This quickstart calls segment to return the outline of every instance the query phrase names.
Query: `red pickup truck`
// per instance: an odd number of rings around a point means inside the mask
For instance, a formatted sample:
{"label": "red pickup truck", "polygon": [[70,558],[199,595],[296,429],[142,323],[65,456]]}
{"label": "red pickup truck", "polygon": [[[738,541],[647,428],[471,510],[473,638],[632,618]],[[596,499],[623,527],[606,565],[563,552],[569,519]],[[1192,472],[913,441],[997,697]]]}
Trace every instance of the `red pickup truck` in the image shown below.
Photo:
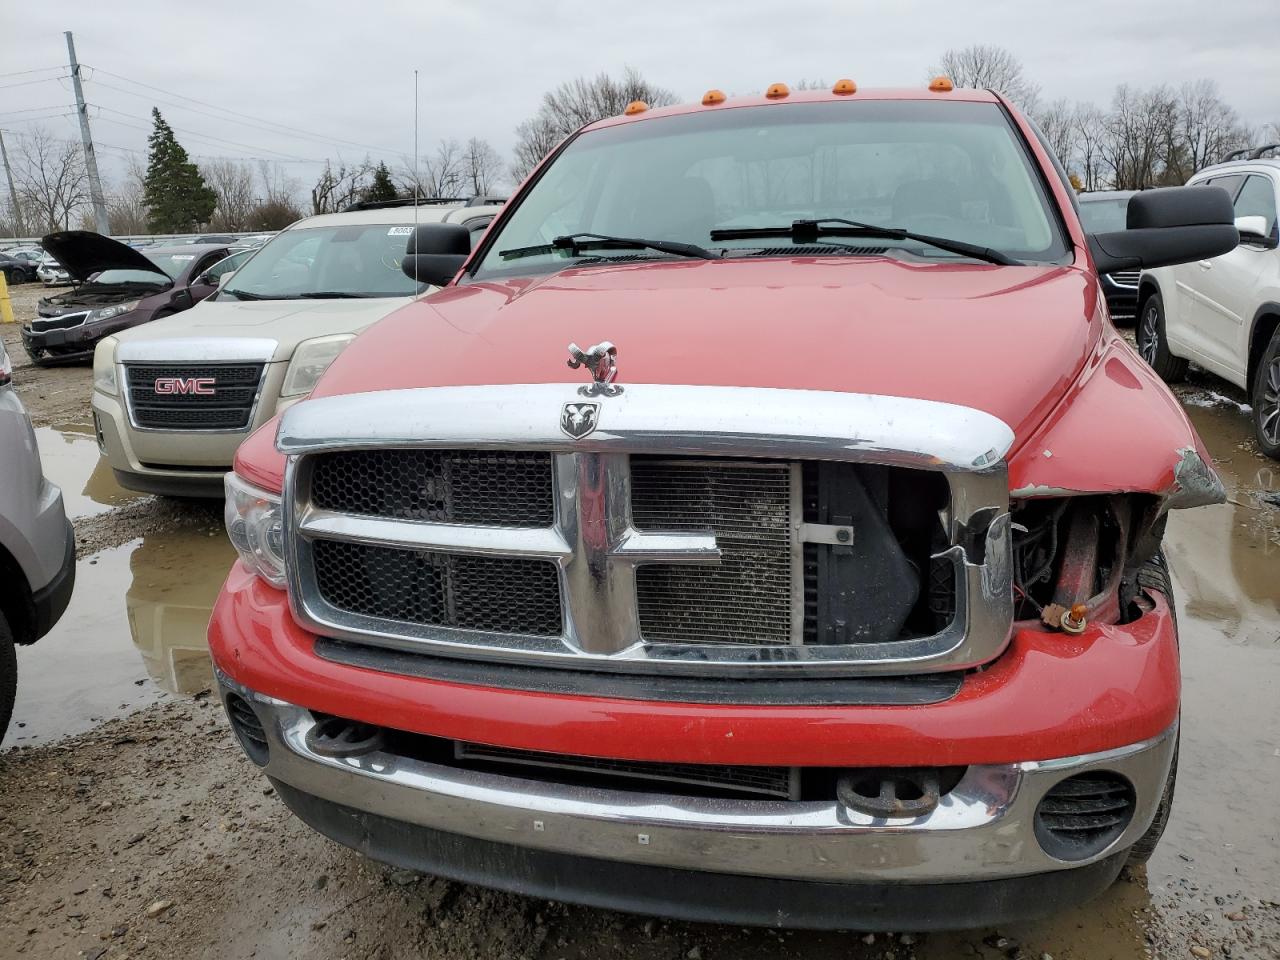
{"label": "red pickup truck", "polygon": [[241,553],[213,610],[209,638],[223,700],[239,742],[296,814],[322,833],[387,863],[537,896],[697,920],[807,927],[914,930],[1008,922],[1082,901],[1110,885],[1126,862],[1149,857],[1170,813],[1179,734],[1179,643],[1161,541],[1168,511],[1223,499],[1210,459],[1175,399],[1111,326],[1098,273],[1216,256],[1238,242],[1229,198],[1214,187],[1147,191],[1130,200],[1127,231],[1086,236],[1065,174],[1032,124],[1000,96],[938,82],[923,90],[786,90],[650,110],[643,102],[577,132],[545,159],[472,250],[467,231],[445,224],[419,226],[409,238],[404,272],[445,289],[401,309],[356,339],[303,401],[245,441],[227,478],[228,531]]}

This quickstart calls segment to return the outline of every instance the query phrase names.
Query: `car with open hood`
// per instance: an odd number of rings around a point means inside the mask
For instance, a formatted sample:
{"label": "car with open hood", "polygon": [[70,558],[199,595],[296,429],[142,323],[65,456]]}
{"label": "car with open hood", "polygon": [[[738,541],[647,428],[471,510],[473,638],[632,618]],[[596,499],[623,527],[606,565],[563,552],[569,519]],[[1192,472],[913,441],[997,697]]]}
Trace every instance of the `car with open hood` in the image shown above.
{"label": "car with open hood", "polygon": [[240,555],[214,608],[208,635],[222,699],[240,745],[298,817],[326,835],[400,866],[520,893],[695,920],[877,931],[1005,924],[1085,901],[1153,851],[1172,804],[1179,722],[1178,630],[1161,540],[1169,512],[1225,499],[1211,459],[1175,398],[1111,325],[1098,275],[1222,254],[1239,242],[1227,193],[1212,187],[1145,191],[1129,199],[1125,230],[1086,233],[1067,176],[1031,123],[1002,96],[937,80],[926,89],[868,91],[845,79],[828,89],[729,98],[713,89],[699,103],[651,109],[641,101],[566,138],[513,197],[476,247],[451,223],[418,226],[403,268],[418,281],[443,286],[368,329],[329,367],[310,394],[242,443],[227,482],[227,530]]}
{"label": "car with open hood", "polygon": [[230,252],[225,244],[158,245],[139,250],[92,231],[69,231],[50,234],[41,239],[42,246],[63,268],[75,285],[71,290],[41,299],[35,319],[21,330],[24,346],[33,362],[41,366],[91,360],[96,343],[105,336],[189,309],[216,290],[216,279],[206,272]]}
{"label": "car with open hood", "polygon": [[[222,496],[222,478],[243,438],[286,406],[306,395],[326,368],[359,332],[428,289],[404,274],[400,265],[415,223],[444,222],[457,227],[470,242],[493,219],[499,205],[453,200],[360,203],[344,212],[323,214],[298,221],[258,248],[240,252],[213,267],[222,286],[195,309],[104,338],[95,354],[92,408],[101,449],[123,487],[168,495]],[[156,256],[150,248],[136,255]]]}

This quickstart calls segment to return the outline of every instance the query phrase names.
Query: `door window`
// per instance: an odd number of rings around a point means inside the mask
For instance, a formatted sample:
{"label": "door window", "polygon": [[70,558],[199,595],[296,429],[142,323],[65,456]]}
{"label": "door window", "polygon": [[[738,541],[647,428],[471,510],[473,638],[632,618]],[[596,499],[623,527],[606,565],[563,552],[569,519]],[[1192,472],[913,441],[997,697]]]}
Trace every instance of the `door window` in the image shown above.
{"label": "door window", "polygon": [[1203,184],[1219,187],[1225,189],[1229,196],[1234,199],[1239,188],[1244,179],[1244,175],[1240,174],[1233,174],[1211,178]]}
{"label": "door window", "polygon": [[1262,175],[1249,175],[1245,181],[1244,185],[1234,203],[1235,217],[1260,216],[1265,218],[1266,222],[1265,236],[1275,238],[1277,229],[1277,213],[1275,191],[1271,179]]}

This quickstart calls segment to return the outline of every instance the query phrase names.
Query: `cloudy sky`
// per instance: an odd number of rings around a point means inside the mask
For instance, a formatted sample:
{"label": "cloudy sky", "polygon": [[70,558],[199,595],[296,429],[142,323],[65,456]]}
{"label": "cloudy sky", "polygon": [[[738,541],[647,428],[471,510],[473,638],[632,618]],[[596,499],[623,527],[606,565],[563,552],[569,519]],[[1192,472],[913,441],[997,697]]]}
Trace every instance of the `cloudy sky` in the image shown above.
{"label": "cloudy sky", "polygon": [[72,95],[63,30],[73,29],[105,174],[116,175],[132,151],[144,151],[151,106],[158,105],[188,150],[199,157],[271,158],[308,186],[324,157],[385,159],[394,167],[413,149],[413,69],[421,71],[421,142],[482,136],[509,157],[515,125],[535,111],[542,91],[566,79],[634,66],[650,79],[692,100],[712,85],[734,93],[764,89],[770,82],[851,77],[863,86],[918,85],[944,49],[980,42],[1003,45],[1015,53],[1049,100],[1064,97],[1106,103],[1118,82],[1145,85],[1209,77],[1251,125],[1280,121],[1280,4],[1275,0],[1237,0],[1209,5],[1181,0],[1076,1],[1068,3],[920,0],[785,0],[620,3],[565,0],[463,2],[381,0],[189,4],[153,0],[19,3],[5,0],[0,15],[0,127],[11,141],[38,124],[68,136],[76,135]]}

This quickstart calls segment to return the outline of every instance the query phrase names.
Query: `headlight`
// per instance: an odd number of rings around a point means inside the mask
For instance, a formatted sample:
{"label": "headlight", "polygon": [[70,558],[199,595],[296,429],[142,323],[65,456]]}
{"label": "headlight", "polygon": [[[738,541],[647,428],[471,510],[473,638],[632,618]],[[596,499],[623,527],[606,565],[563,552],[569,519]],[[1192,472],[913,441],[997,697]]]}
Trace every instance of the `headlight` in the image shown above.
{"label": "headlight", "polygon": [[117,386],[115,364],[115,349],[118,341],[112,337],[106,337],[99,341],[95,348],[93,366],[93,379],[94,389],[113,396],[117,391]]}
{"label": "headlight", "polygon": [[250,485],[233,473],[227,473],[225,479],[225,523],[230,540],[237,550],[241,559],[249,569],[272,585],[281,588],[285,585],[283,516],[280,497]]}
{"label": "headlight", "polygon": [[295,396],[309,393],[323,374],[342,351],[355,338],[351,333],[310,339],[299,344],[289,365],[281,392],[282,397]]}
{"label": "headlight", "polygon": [[95,322],[115,317],[135,309],[140,301],[136,300],[111,305],[91,311],[85,319],[86,323]]}

